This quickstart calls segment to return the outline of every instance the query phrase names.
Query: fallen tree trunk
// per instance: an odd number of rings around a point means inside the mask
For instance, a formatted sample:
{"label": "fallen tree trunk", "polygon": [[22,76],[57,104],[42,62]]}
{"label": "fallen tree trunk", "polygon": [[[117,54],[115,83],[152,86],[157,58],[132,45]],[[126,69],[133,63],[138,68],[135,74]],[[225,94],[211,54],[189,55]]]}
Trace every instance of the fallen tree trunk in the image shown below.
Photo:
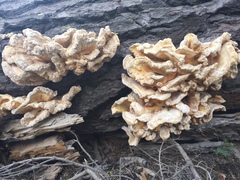
{"label": "fallen tree trunk", "polygon": [[[129,94],[130,90],[123,85],[121,81],[121,73],[124,72],[122,65],[122,60],[129,52],[128,48],[134,43],[141,42],[156,43],[158,40],[170,37],[177,46],[185,35],[190,32],[195,34],[203,41],[211,40],[226,31],[232,34],[232,40],[240,42],[239,28],[238,24],[239,20],[240,6],[240,2],[236,0],[232,0],[206,1],[202,3],[199,1],[188,1],[182,2],[176,0],[166,1],[140,1],[136,0],[132,1],[117,0],[109,2],[104,0],[92,1],[90,2],[86,0],[80,1],[71,0],[67,2],[62,0],[58,1],[51,0],[47,1],[38,1],[34,0],[23,2],[19,0],[16,1],[10,0],[8,1],[0,1],[0,33],[4,34],[12,32],[17,33],[26,28],[31,28],[51,37],[57,34],[61,34],[70,27],[91,31],[98,32],[100,28],[109,25],[112,31],[118,33],[121,43],[115,56],[109,63],[105,63],[103,67],[97,72],[93,73],[87,72],[79,77],[70,72],[62,81],[56,83],[50,82],[43,85],[57,91],[61,95],[66,93],[69,88],[74,85],[80,85],[83,89],[72,101],[73,104],[71,108],[65,111],[69,114],[78,114],[84,118],[85,122],[80,124],[68,122],[66,126],[70,126],[79,134],[86,134],[110,132],[114,133],[121,128],[125,124],[120,115],[111,116],[111,107],[114,101]],[[199,126],[195,126],[189,131],[183,132],[179,138],[182,140],[190,140],[197,139],[198,141],[211,140],[227,137],[232,140],[239,140],[239,114],[229,114],[239,111],[240,101],[240,74],[233,80],[226,80],[223,84],[222,90],[216,93],[226,99],[227,114],[221,114],[215,115],[214,119],[209,123]],[[15,122],[16,116],[7,116],[0,119],[1,125],[1,140],[7,142],[13,138],[19,141],[37,136],[50,131],[58,131],[62,130],[52,125],[50,129],[46,129],[49,125],[45,127],[39,126],[32,128],[20,129],[19,122]],[[34,87],[19,86],[10,81],[1,70],[0,73],[0,93],[3,94],[7,93],[13,96],[20,96],[28,94]],[[0,43],[0,52],[9,41],[8,40],[2,40]],[[55,121],[56,125],[62,121]]]}

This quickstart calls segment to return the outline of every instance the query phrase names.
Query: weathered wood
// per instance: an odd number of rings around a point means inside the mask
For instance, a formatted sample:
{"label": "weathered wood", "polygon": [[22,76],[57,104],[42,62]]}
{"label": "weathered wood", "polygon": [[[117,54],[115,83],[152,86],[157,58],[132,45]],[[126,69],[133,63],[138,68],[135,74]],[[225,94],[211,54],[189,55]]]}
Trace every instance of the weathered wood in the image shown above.
{"label": "weathered wood", "polygon": [[73,146],[74,140],[64,141],[62,136],[56,135],[55,135],[45,138],[36,138],[33,140],[29,140],[18,142],[14,142],[9,144],[10,158],[12,160],[22,160],[27,158],[31,158],[41,156],[56,156],[63,157],[70,160],[75,160],[80,156],[79,152],[77,152]]}
{"label": "weathered wood", "polygon": [[1,133],[0,140],[3,140],[9,150],[10,154],[10,159],[15,160],[21,160],[26,158],[30,158],[40,156],[48,156],[52,155],[67,158],[71,160],[75,160],[79,157],[79,153],[73,146],[74,140],[65,139],[61,136],[57,135],[50,135],[50,137],[43,136],[39,137],[41,135],[52,132],[56,133],[59,132],[69,131],[72,125],[82,123],[84,119],[77,114],[67,114],[62,112],[55,115],[51,116],[32,127],[27,127],[21,124],[19,119],[1,122]]}
{"label": "weathered wood", "polygon": [[239,129],[240,123],[240,113],[238,112],[239,113],[225,114],[215,114],[213,120],[208,123],[196,126],[192,126],[191,130],[187,131],[184,131],[180,136],[176,136],[177,139],[182,140],[187,140],[200,141],[226,139],[239,141],[240,139],[240,133]]}
{"label": "weathered wood", "polygon": [[[98,33],[99,29],[109,24],[112,31],[118,33],[121,43],[116,55],[110,62],[105,64],[98,72],[94,73],[87,72],[81,76],[77,76],[70,72],[61,82],[55,83],[50,82],[44,85],[58,91],[60,95],[64,94],[73,85],[81,85],[82,91],[72,100],[73,106],[65,112],[82,115],[86,122],[71,127],[78,133],[83,134],[106,132],[112,132],[121,128],[125,123],[119,115],[112,117],[110,108],[114,101],[129,93],[129,89],[122,84],[120,75],[123,71],[122,66],[122,60],[129,52],[128,47],[134,43],[141,42],[156,43],[158,40],[170,37],[177,46],[186,34],[190,32],[194,33],[203,41],[211,40],[226,31],[232,34],[232,39],[240,43],[239,25],[240,1],[236,0],[189,1],[165,0],[161,1],[133,0],[134,1],[116,0],[111,1],[101,0],[93,1],[83,0],[79,1],[75,0],[66,1],[62,0],[57,1],[53,0],[44,1],[32,0],[25,1],[17,0],[0,1],[0,33],[20,32],[23,28],[31,28],[39,31],[51,37],[57,34],[63,33],[68,27],[81,28]],[[215,118],[209,123],[199,126],[195,126],[189,131],[183,132],[179,139],[188,140],[196,140],[201,141],[207,139],[214,139],[226,137],[235,140],[239,140],[239,119],[238,114],[228,114],[226,115],[215,115]],[[225,104],[229,113],[239,111],[240,101],[240,74],[238,74],[235,80],[226,80],[223,84],[223,88],[218,94],[222,95],[226,100]],[[12,82],[0,70],[0,93],[7,93],[13,96],[25,95],[33,89],[33,87],[24,87],[16,85]],[[4,136],[20,138],[21,134],[14,130],[6,131]],[[14,117],[6,117],[0,119],[1,124],[8,124],[8,120],[17,119]],[[0,52],[9,41],[8,40],[2,40],[0,43]],[[14,134],[13,136],[9,135],[10,132]]]}
{"label": "weathered wood", "polygon": [[193,153],[208,153],[213,151],[213,149],[221,146],[225,143],[222,141],[213,142],[209,141],[204,141],[206,142],[192,143],[185,143],[181,144],[181,145],[185,151],[187,151]]}
{"label": "weathered wood", "polygon": [[63,167],[59,166],[55,165],[57,166],[51,166],[47,168],[43,171],[39,173],[39,178],[49,180],[56,179],[59,173],[61,172],[62,168]]}
{"label": "weathered wood", "polygon": [[83,122],[83,118],[78,115],[79,114],[73,114],[59,113],[57,114],[49,117],[43,121],[31,127],[27,127],[21,124],[20,120],[18,119],[9,121],[5,121],[1,123],[0,122],[1,129],[1,133],[0,140],[11,141],[15,141],[31,139],[35,138],[37,136],[51,132],[62,132],[70,130],[70,126],[81,123]]}

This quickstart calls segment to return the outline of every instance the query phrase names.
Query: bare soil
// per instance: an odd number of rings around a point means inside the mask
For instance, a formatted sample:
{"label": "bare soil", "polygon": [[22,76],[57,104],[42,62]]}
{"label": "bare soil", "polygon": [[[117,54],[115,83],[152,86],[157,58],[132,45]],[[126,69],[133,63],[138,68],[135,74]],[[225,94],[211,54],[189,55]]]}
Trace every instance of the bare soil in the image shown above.
{"label": "bare soil", "polygon": [[[129,157],[135,158],[139,157],[147,161],[143,164],[136,162],[124,168],[126,168],[123,174],[135,180],[137,172],[141,177],[144,167],[153,171],[158,174],[154,177],[148,175],[146,179],[160,179],[163,177],[159,176],[159,164],[161,163],[164,179],[181,179],[185,180],[194,178],[188,166],[182,170],[186,163],[179,151],[171,142],[171,140],[164,142],[163,146],[161,147],[162,142],[151,142],[141,141],[138,147],[130,147],[127,142],[127,137],[117,136],[113,136],[109,134],[105,134],[103,135],[98,135],[91,138],[86,138],[82,143],[93,158],[97,160],[101,164],[106,167],[106,171],[111,172],[111,174],[119,175],[119,165],[124,162],[120,160]],[[191,160],[199,174],[204,179],[210,179],[209,174],[213,180],[236,180],[240,179],[240,160],[237,153],[234,151],[240,151],[240,142],[230,142],[226,141],[222,146],[212,148],[208,148],[207,152],[191,152],[185,151]],[[181,171],[177,177],[172,177],[176,171]],[[87,157],[83,155],[80,160],[80,161]],[[137,165],[143,169],[140,168],[136,169]]]}
{"label": "bare soil", "polygon": [[[194,179],[194,175],[191,169],[190,163],[193,163],[195,169],[202,179],[223,180],[236,180],[240,179],[240,161],[239,156],[240,146],[240,142],[232,142],[224,141],[224,144],[218,147],[210,148],[200,151],[196,150],[195,152],[185,150],[191,162],[186,162],[179,150],[173,142],[177,142],[181,145],[186,144],[186,142],[174,141],[171,139],[164,142],[153,142],[141,141],[138,147],[129,147],[127,140],[127,136],[121,132],[114,133],[86,135],[81,136],[80,142],[84,149],[82,149],[76,145],[81,155],[78,162],[82,164],[87,164],[93,168],[93,163],[89,156],[98,164],[99,168],[106,173],[111,180],[120,179],[140,179],[144,180],[153,179],[158,180],[162,179],[175,180],[190,180]],[[75,175],[81,173],[81,169],[73,165],[69,165],[63,166],[56,179],[62,180],[69,179]],[[17,177],[16,179],[38,179],[43,171],[41,170],[36,170]],[[91,176],[87,175],[77,179],[95,179]]]}

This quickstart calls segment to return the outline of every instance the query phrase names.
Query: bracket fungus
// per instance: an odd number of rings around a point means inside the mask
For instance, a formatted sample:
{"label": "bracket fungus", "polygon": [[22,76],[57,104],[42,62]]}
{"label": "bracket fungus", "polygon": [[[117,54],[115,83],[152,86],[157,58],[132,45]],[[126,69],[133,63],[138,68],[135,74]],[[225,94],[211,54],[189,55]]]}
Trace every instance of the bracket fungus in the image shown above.
{"label": "bracket fungus", "polygon": [[21,119],[21,124],[22,124],[28,127],[33,126],[39,122],[45,119],[51,115],[49,114],[55,114],[66,109],[71,107],[72,103],[70,102],[75,95],[81,90],[80,86],[74,86],[70,88],[69,92],[64,95],[61,97],[57,97],[57,92],[45,87],[39,86],[37,87],[36,87],[26,96],[17,97],[13,97],[7,94],[1,95],[0,96],[1,101],[0,102],[0,116],[2,116],[6,115],[10,113],[15,114],[24,114],[24,115]]}
{"label": "bracket fungus", "polygon": [[115,102],[112,107],[112,114],[121,113],[128,126],[123,128],[129,137],[129,145],[137,145],[142,137],[148,140],[155,140],[160,137],[164,140],[168,139],[171,133],[180,134],[182,130],[189,130],[191,124],[199,124],[209,122],[212,118],[214,110],[226,110],[222,103],[226,102],[220,95],[212,96],[208,90],[215,91],[220,89],[223,80],[227,78],[234,78],[238,72],[237,64],[240,62],[240,52],[235,41],[230,40],[231,35],[225,32],[219,37],[213,41],[203,43],[199,41],[196,35],[192,34],[187,34],[178,48],[174,46],[170,38],[158,41],[155,45],[146,43],[142,44],[139,43],[133,44],[130,49],[134,56],[128,55],[123,59],[123,66],[129,75],[122,74],[122,82],[133,91],[127,97],[123,97]]}
{"label": "bracket fungus", "polygon": [[82,29],[78,30],[74,28],[70,28],[64,33],[51,38],[43,35],[39,32],[31,29],[24,29],[21,34],[11,34],[9,44],[4,49],[2,53],[2,68],[4,73],[14,82],[19,85],[28,86],[34,86],[41,85],[49,81],[58,82],[65,76],[70,69],[72,71],[77,75],[84,73],[86,69],[92,72],[97,71],[102,66],[104,62],[108,62],[116,54],[117,47],[120,43],[117,34],[112,32],[108,26],[101,28],[98,36],[93,32],[88,32]]}

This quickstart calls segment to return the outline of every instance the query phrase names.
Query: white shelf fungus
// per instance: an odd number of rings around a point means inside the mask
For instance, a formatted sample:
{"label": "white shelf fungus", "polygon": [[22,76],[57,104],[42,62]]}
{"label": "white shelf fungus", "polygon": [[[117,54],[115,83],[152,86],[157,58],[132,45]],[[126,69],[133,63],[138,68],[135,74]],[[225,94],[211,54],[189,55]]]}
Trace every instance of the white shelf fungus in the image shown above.
{"label": "white shelf fungus", "polygon": [[37,31],[30,29],[24,29],[22,34],[12,34],[10,37],[9,43],[4,49],[2,53],[2,68],[4,73],[14,82],[19,85],[34,86],[41,85],[49,81],[58,82],[65,76],[70,69],[72,71],[77,75],[84,73],[86,69],[92,72],[97,71],[102,66],[104,62],[108,62],[116,54],[117,47],[120,43],[117,34],[112,32],[108,26],[101,28],[98,36],[93,32],[88,32],[82,29],[78,30],[74,28],[70,28],[64,33],[51,38],[43,35]]}
{"label": "white shelf fungus", "polygon": [[180,134],[182,130],[189,130],[191,124],[198,124],[208,122],[212,119],[214,110],[226,110],[222,104],[225,100],[220,96],[213,96],[209,94],[208,90],[220,90],[223,79],[230,78],[234,78],[238,72],[237,64],[240,62],[239,50],[237,48],[237,43],[230,39],[230,33],[224,33],[212,42],[201,43],[195,34],[187,34],[184,39],[180,44],[179,48],[175,47],[170,38],[161,40],[154,45],[146,43],[143,44],[137,43],[129,47],[134,56],[127,55],[123,61],[123,66],[129,75],[122,74],[122,82],[133,91],[128,96],[120,99],[113,104],[112,109],[112,114],[121,113],[128,126],[123,128],[129,137],[129,145],[137,145],[142,137],[148,140],[154,140],[160,137],[164,140],[168,139],[171,133]]}
{"label": "white shelf fungus", "polygon": [[17,97],[13,97],[7,94],[0,94],[0,116],[2,116],[6,115],[10,113],[15,114],[24,114],[24,115],[21,119],[21,124],[22,124],[29,127],[32,126],[45,119],[51,114],[55,114],[58,112],[63,111],[67,108],[71,107],[72,103],[70,102],[75,95],[81,90],[80,86],[74,86],[70,88],[69,92],[64,95],[61,97],[57,97],[57,92],[45,87],[39,86],[37,87],[36,87],[26,96]]}

